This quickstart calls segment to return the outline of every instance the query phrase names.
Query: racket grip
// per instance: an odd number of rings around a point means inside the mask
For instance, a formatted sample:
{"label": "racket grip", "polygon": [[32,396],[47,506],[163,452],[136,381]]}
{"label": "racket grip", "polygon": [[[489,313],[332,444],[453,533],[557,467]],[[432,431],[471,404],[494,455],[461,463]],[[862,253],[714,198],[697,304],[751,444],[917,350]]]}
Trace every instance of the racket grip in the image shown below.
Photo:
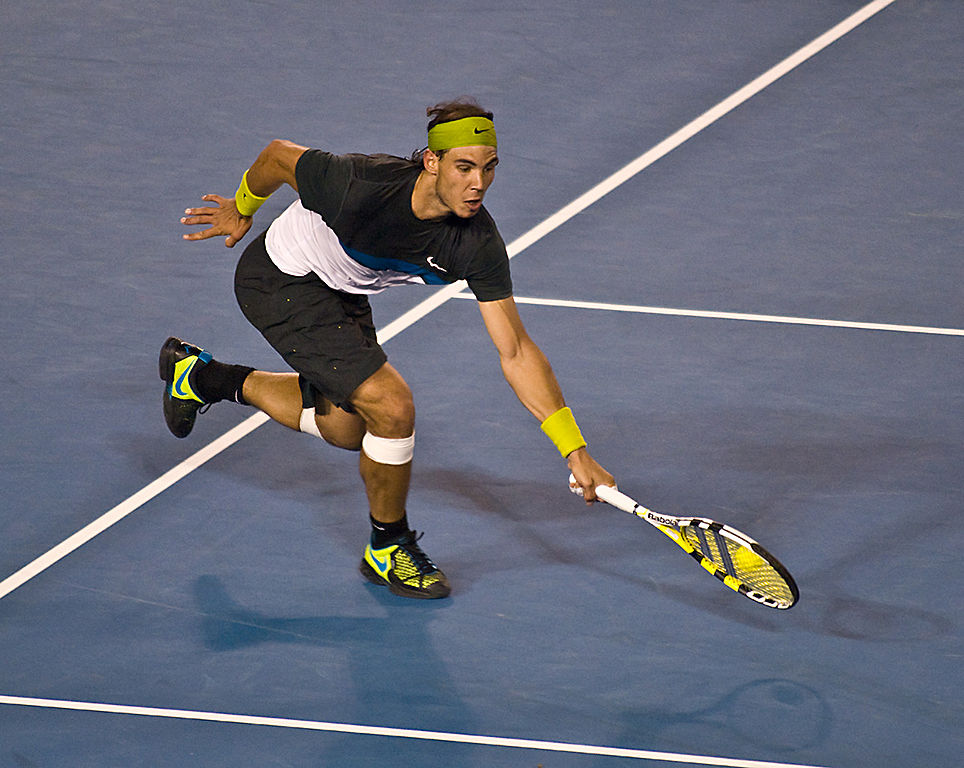
{"label": "racket grip", "polygon": [[601,485],[596,488],[596,494],[599,499],[625,512],[634,514],[639,505],[633,499],[614,488],[609,486]]}
{"label": "racket grip", "polygon": [[[623,511],[633,514],[639,505],[631,498],[620,492],[617,488],[604,485],[596,486],[596,494],[599,499]],[[569,484],[571,492],[575,494],[582,495],[583,491],[581,487],[577,485],[574,475],[570,474],[569,479]]]}

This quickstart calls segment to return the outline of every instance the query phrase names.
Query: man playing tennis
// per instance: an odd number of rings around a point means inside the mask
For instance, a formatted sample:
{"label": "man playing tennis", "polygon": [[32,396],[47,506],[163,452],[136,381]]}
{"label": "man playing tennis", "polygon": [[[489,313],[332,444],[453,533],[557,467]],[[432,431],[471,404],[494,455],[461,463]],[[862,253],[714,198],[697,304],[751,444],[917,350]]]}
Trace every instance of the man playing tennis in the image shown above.
{"label": "man playing tennis", "polygon": [[411,391],[378,344],[367,295],[401,283],[442,284],[464,279],[477,298],[485,326],[497,349],[505,379],[558,448],[590,503],[598,485],[613,485],[613,477],[592,458],[546,358],[525,331],[513,300],[507,252],[495,225],[482,203],[498,162],[496,135],[491,113],[465,99],[429,108],[428,148],[409,159],[380,155],[337,155],[279,140],[272,141],[244,174],[234,199],[204,195],[213,206],[187,209],[182,223],[207,227],[183,236],[190,241],[222,236],[231,248],[249,232],[256,209],[284,183],[300,195],[242,254],[236,271],[235,290],[242,311],[295,372],[271,373],[219,362],[201,348],[173,337],[162,346],[159,363],[166,423],[177,437],[187,436],[201,407],[224,399],[254,406],[282,424],[360,454],[360,472],[368,497],[372,533],[359,567],[367,579],[405,597],[442,598],[451,592],[445,574],[424,554],[408,524],[406,506],[414,447],[414,405]]}

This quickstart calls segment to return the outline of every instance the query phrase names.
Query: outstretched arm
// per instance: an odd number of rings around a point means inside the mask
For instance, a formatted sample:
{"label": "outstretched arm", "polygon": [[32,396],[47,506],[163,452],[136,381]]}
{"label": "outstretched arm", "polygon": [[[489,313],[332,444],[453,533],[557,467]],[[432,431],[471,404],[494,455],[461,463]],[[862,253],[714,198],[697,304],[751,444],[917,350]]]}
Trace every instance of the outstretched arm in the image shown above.
{"label": "outstretched arm", "polygon": [[[247,191],[255,198],[265,199],[285,183],[296,190],[295,169],[298,160],[307,148],[284,140],[274,140],[264,149],[245,175],[243,185],[247,185]],[[232,247],[244,237],[251,227],[253,215],[243,215],[238,210],[235,198],[225,198],[215,194],[207,194],[202,197],[204,201],[215,203],[217,207],[187,208],[181,222],[186,225],[205,225],[206,229],[183,235],[184,240],[202,240],[225,235],[225,246]]]}
{"label": "outstretched arm", "polygon": [[[565,402],[558,382],[546,357],[528,335],[523,325],[513,298],[497,301],[478,303],[488,332],[498,351],[504,376],[523,405],[542,423],[565,407]],[[571,451],[566,457],[569,467],[581,488],[588,504],[596,500],[595,489],[598,485],[615,485],[612,475],[594,460],[584,446]]]}

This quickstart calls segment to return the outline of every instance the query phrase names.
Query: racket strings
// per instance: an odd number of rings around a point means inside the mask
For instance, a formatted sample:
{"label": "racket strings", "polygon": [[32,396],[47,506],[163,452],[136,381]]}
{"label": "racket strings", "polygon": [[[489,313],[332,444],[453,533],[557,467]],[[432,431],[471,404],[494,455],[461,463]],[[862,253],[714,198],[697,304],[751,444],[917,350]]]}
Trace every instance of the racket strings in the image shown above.
{"label": "racket strings", "polygon": [[684,527],[682,532],[685,539],[701,556],[710,561],[720,571],[737,579],[750,589],[781,601],[794,601],[793,591],[781,573],[769,562],[752,549],[714,530],[709,530],[701,525],[690,525]]}

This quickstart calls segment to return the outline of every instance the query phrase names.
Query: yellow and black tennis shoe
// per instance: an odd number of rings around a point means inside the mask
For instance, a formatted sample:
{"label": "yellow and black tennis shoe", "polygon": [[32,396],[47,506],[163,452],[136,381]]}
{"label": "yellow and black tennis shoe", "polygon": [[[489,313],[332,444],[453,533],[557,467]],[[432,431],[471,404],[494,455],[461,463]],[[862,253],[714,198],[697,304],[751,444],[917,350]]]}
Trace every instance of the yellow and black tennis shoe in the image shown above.
{"label": "yellow and black tennis shoe", "polygon": [[406,597],[427,599],[444,598],[450,594],[450,586],[446,577],[422,550],[416,541],[421,537],[413,531],[409,531],[382,548],[375,548],[369,543],[360,564],[360,571],[369,581],[377,585],[386,586],[395,594]]}
{"label": "yellow and black tennis shoe", "polygon": [[198,347],[171,336],[161,348],[159,359],[159,374],[165,385],[163,396],[163,409],[166,423],[171,432],[178,438],[186,437],[192,429],[199,409],[207,404],[197,392],[196,383],[197,371],[212,360],[212,355]]}

